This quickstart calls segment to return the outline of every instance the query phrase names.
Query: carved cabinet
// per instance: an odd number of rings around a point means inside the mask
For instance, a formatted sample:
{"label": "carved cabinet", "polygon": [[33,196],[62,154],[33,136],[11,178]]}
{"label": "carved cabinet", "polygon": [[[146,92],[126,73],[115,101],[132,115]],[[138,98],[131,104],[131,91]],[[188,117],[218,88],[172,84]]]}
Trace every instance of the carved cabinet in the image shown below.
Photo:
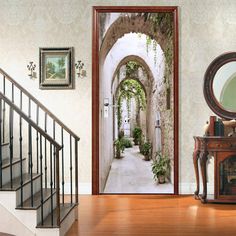
{"label": "carved cabinet", "polygon": [[[200,199],[203,203],[210,202],[229,202],[236,203],[236,137],[204,136],[206,137],[194,136],[195,145],[194,150],[193,156],[193,160],[196,178],[197,187],[194,194],[196,199]],[[207,169],[208,159],[211,155],[214,159],[214,194],[212,195],[207,194]],[[199,192],[199,188],[200,186],[199,175],[201,172],[203,191],[201,195]],[[200,172],[199,169],[199,161],[200,163]]]}

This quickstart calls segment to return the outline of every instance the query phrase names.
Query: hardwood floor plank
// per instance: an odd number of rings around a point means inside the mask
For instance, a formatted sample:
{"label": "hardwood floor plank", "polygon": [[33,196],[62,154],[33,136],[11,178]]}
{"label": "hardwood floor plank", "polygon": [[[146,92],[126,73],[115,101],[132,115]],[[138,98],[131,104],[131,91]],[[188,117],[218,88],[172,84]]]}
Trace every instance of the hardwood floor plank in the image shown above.
{"label": "hardwood floor plank", "polygon": [[113,235],[122,236],[173,236],[197,236],[226,235],[228,236],[235,235],[236,229],[236,205],[230,204],[203,204],[199,201],[195,200],[192,196],[168,196],[138,195],[134,196],[120,195],[109,195],[89,196],[80,196],[79,214],[78,221],[76,221],[65,236],[109,236]]}

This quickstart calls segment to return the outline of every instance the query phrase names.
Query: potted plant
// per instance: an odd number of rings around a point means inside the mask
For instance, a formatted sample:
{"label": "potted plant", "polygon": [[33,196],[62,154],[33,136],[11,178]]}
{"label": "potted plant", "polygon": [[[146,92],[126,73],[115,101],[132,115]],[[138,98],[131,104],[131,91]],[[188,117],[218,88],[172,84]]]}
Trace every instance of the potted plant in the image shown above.
{"label": "potted plant", "polygon": [[131,148],[133,146],[131,140],[128,138],[123,137],[121,140],[122,144],[123,142],[124,148]]}
{"label": "potted plant", "polygon": [[154,177],[155,181],[157,181],[161,184],[165,183],[165,180],[168,174],[169,174],[170,168],[170,160],[167,156],[163,155],[159,152],[157,153],[158,159],[154,160],[152,164],[152,170]]}
{"label": "potted plant", "polygon": [[124,131],[125,130],[121,129],[118,134],[118,139],[122,139],[124,136]]}
{"label": "potted plant", "polygon": [[141,154],[143,154],[143,150],[142,150],[145,138],[144,135],[141,135],[139,139],[139,150]]}
{"label": "potted plant", "polygon": [[135,145],[138,145],[139,143],[140,138],[142,135],[142,129],[139,127],[135,127],[133,131],[133,140]]}
{"label": "potted plant", "polygon": [[116,139],[114,143],[115,149],[115,156],[118,160],[119,159],[121,158],[121,154],[124,150],[125,147],[123,142],[122,139]]}
{"label": "potted plant", "polygon": [[150,141],[146,141],[142,146],[142,154],[144,155],[144,159],[145,161],[149,161],[151,156],[152,149],[152,145]]}

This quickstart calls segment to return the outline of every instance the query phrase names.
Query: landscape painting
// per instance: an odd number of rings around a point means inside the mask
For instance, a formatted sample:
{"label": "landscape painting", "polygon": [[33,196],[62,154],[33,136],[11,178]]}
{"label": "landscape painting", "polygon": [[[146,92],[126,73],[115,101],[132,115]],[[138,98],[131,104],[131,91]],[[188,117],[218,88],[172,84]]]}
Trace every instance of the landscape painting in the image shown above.
{"label": "landscape painting", "polygon": [[72,85],[72,48],[40,48],[40,88],[70,88]]}

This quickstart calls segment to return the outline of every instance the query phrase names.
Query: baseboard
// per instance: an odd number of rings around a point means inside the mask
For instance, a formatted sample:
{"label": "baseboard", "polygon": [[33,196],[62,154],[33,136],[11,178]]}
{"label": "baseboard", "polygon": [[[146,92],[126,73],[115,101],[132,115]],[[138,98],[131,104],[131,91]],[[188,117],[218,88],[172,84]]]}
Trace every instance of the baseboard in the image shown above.
{"label": "baseboard", "polygon": [[[91,183],[79,183],[79,194],[92,194],[92,187]],[[65,195],[66,194],[70,194],[70,183],[65,183],[64,188]],[[75,193],[74,190],[74,188],[72,192],[73,194]]]}
{"label": "baseboard", "polygon": [[[179,186],[179,194],[193,194],[196,189],[196,183],[180,183]],[[79,194],[92,194],[92,187],[91,183],[87,183],[89,182],[85,183],[79,183]],[[214,193],[214,188],[213,184],[208,184],[207,187],[209,195]],[[65,183],[65,194],[70,194],[70,185],[69,183]],[[202,186],[200,186],[200,193],[202,190]],[[74,194],[74,191],[73,192]]]}

